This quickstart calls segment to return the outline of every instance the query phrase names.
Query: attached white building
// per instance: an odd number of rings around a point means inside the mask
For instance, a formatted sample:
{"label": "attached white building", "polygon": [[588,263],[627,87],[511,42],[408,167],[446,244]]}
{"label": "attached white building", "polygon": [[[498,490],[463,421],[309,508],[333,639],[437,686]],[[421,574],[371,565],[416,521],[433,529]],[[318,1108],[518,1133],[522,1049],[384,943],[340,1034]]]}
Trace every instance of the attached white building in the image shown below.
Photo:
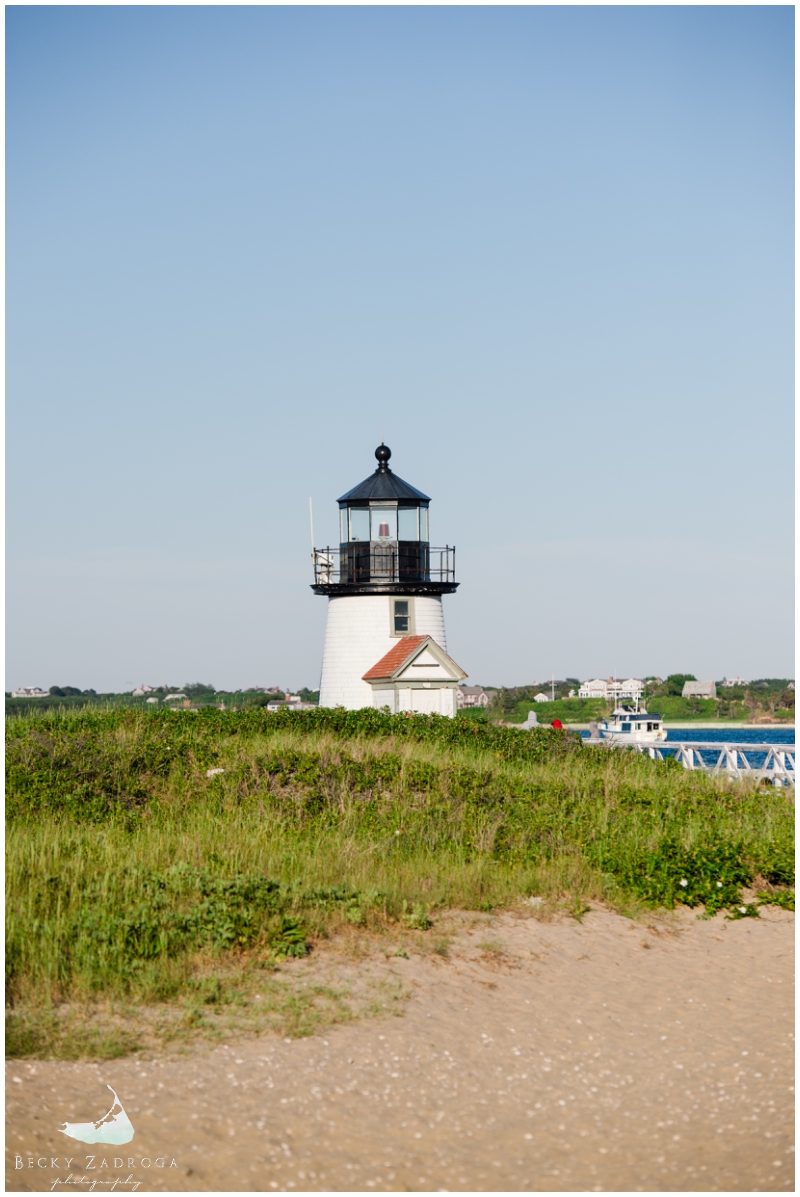
{"label": "attached white building", "polygon": [[379,661],[362,678],[372,689],[373,706],[377,708],[388,707],[391,714],[406,712],[442,715],[452,717],[456,714],[458,683],[467,675],[430,636],[405,636]]}
{"label": "attached white building", "polygon": [[551,702],[551,696],[543,692],[539,692],[539,693],[535,695],[533,701],[538,703],[541,702]]}
{"label": "attached white building", "polygon": [[49,697],[49,693],[37,687],[22,687],[12,692],[12,698],[38,698]]}

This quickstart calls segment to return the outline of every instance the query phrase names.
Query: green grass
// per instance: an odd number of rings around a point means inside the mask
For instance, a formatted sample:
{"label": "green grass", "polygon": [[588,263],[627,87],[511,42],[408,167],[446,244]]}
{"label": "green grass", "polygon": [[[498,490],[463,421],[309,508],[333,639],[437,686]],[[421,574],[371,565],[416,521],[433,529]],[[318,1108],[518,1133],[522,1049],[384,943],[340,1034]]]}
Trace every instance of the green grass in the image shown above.
{"label": "green grass", "polygon": [[604,718],[611,712],[614,706],[600,699],[572,699],[566,698],[548,702],[534,702],[525,700],[518,702],[512,712],[503,716],[508,723],[524,723],[530,711],[534,711],[541,724],[549,725],[553,719],[558,718],[564,723],[586,723]]}
{"label": "green grass", "polygon": [[[7,723],[7,984],[11,1054],[112,1054],[132,1048],[130,1010],[158,1008],[147,1033],[163,1040],[190,1031],[286,1024],[298,994],[273,990],[272,1022],[257,1019],[253,1003],[280,964],[337,932],[423,936],[446,909],[492,910],[535,894],[562,900],[578,918],[591,898],[628,910],[685,903],[711,910],[742,904],[742,887],[756,883],[766,895],[793,884],[793,792],[733,785],[645,757],[586,748],[577,737],[547,730],[525,733],[476,721],[319,710],[300,713],[93,712],[12,719]],[[298,1027],[349,1015],[345,998],[307,994]]]}
{"label": "green grass", "polygon": [[675,720],[687,721],[696,720],[710,721],[718,719],[719,703],[713,699],[701,699],[697,698],[685,699],[679,696],[655,696],[647,700],[647,710],[653,713],[658,714],[666,721]]}

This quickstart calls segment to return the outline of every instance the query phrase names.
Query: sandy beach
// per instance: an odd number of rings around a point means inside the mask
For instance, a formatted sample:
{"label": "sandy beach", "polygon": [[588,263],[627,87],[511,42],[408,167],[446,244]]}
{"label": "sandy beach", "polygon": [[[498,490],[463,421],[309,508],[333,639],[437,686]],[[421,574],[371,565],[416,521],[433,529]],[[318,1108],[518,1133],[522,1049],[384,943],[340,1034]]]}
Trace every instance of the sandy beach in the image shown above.
{"label": "sandy beach", "polygon": [[[760,919],[702,921],[686,909],[647,925],[601,910],[548,921],[524,914],[453,917],[448,955],[387,956],[377,944],[360,963],[336,944],[289,966],[298,975],[341,982],[364,971],[409,993],[400,1017],[367,1018],[294,1043],[269,1036],[216,1047],[200,1044],[183,1053],[102,1063],[12,1062],[7,1066],[7,1190],[24,1191],[109,1189],[149,1191],[612,1191],[793,1191],[793,914],[765,908]],[[99,1119],[112,1104],[106,1085],[114,1086],[136,1130],[129,1144],[87,1146],[57,1133],[61,1123]]]}

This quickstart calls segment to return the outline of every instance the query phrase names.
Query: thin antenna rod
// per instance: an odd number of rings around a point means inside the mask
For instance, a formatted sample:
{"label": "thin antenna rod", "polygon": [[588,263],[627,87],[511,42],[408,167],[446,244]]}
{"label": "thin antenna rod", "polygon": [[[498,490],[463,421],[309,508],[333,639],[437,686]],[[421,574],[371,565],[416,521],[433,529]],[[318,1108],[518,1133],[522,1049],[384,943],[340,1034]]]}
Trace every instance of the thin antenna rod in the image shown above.
{"label": "thin antenna rod", "polygon": [[315,560],[314,529],[313,524],[313,505],[312,498],[309,497],[310,526],[311,542],[311,551],[312,561]]}

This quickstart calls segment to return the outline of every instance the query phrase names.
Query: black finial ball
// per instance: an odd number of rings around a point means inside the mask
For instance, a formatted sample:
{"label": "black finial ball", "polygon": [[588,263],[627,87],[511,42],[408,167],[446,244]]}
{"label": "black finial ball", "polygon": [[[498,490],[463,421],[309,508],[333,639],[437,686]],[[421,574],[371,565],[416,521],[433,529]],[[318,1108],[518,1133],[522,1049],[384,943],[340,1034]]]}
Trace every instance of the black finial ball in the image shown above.
{"label": "black finial ball", "polygon": [[375,457],[381,465],[385,465],[391,457],[391,450],[382,443],[375,451]]}

